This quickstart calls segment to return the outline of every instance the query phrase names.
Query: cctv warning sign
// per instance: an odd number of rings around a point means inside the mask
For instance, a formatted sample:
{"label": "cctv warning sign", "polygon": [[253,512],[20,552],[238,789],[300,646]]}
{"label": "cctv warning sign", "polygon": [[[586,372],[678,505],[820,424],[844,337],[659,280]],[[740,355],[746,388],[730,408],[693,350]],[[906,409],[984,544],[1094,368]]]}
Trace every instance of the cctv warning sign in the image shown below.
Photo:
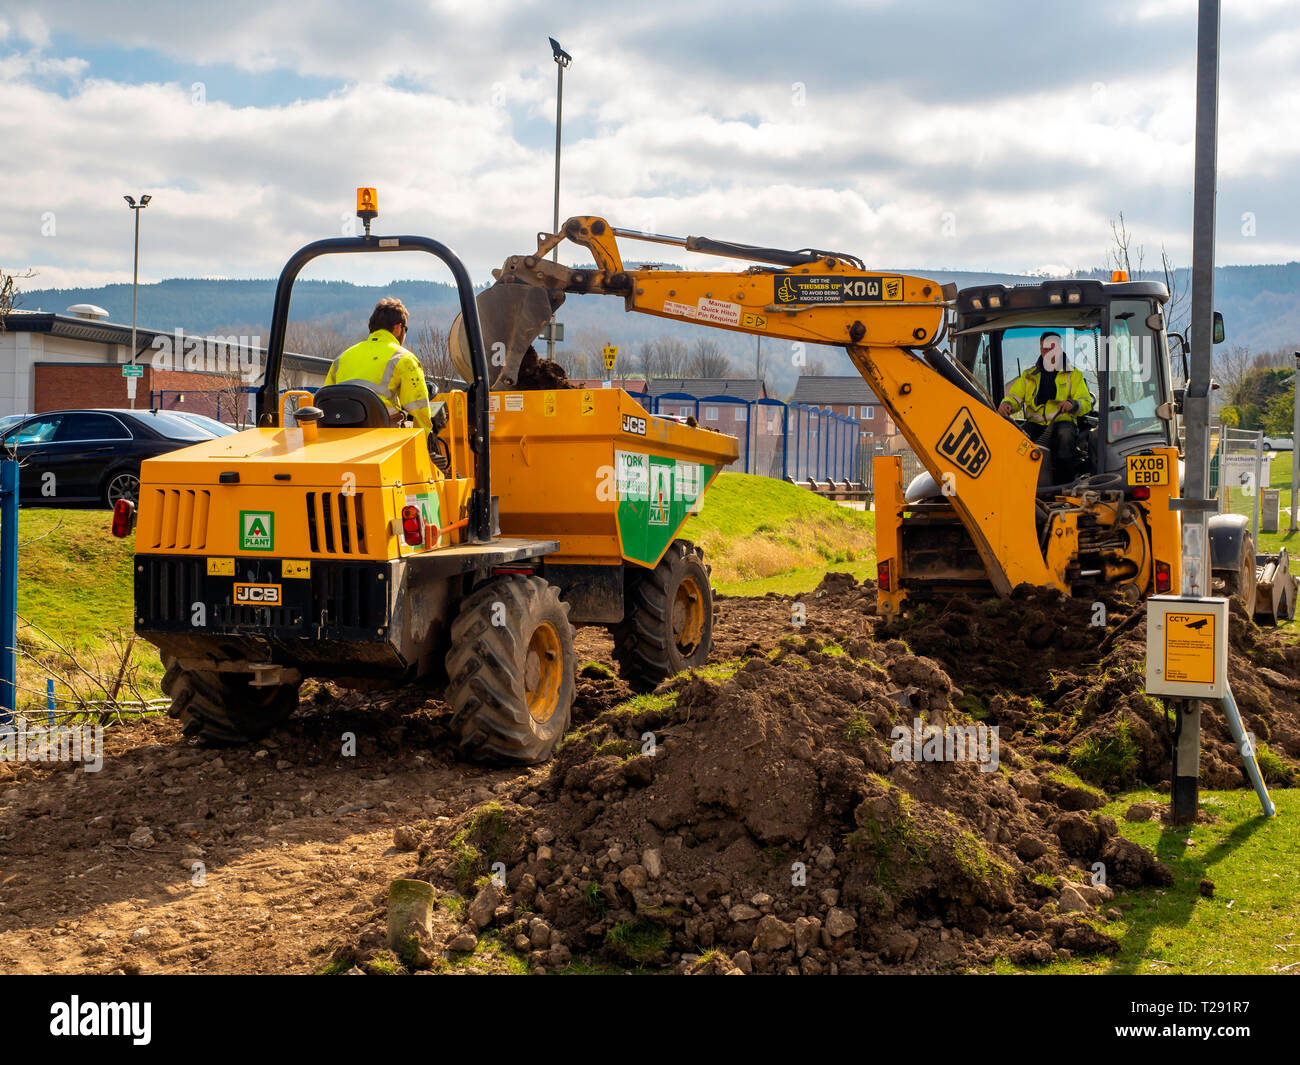
{"label": "cctv warning sign", "polygon": [[1217,618],[1214,613],[1170,613],[1166,615],[1164,669],[1165,679],[1172,682],[1211,685],[1216,684],[1216,628]]}

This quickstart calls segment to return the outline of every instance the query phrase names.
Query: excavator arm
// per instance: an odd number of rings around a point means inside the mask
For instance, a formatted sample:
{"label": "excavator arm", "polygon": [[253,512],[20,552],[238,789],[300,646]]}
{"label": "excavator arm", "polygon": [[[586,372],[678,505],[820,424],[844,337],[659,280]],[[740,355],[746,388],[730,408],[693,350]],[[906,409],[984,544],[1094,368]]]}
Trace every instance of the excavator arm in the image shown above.
{"label": "excavator arm", "polygon": [[[932,347],[944,333],[947,307],[955,297],[955,287],[907,274],[870,271],[854,256],[814,250],[782,251],[695,237],[675,238],[615,229],[598,216],[569,218],[558,234],[540,234],[536,252],[510,257],[494,275],[499,283],[478,298],[486,338],[534,336],[568,293],[622,296],[627,310],[790,342],[792,359],[806,342],[842,346],[960,517],[977,550],[996,593],[1006,596],[1019,584],[1064,587],[1058,566],[1048,566],[1036,534],[1035,507],[1041,453],[1018,429],[989,406],[978,389]],[[616,240],[620,237],[673,244],[692,251],[755,262],[740,272],[626,269]],[[565,238],[590,250],[595,269],[576,269],[545,258]],[[520,354],[511,349],[497,359],[509,384]],[[546,293],[548,300],[522,296],[521,284]],[[509,329],[493,324],[509,319]]]}

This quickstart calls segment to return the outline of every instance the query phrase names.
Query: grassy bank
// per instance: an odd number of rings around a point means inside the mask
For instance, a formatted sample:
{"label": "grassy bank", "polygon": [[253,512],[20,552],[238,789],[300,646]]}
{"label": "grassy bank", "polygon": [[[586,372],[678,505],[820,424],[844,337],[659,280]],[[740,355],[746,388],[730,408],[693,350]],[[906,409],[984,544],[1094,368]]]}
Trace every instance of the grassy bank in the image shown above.
{"label": "grassy bank", "polygon": [[[44,708],[47,677],[56,678],[56,696],[69,696],[70,688],[92,697],[102,695],[99,684],[112,689],[133,624],[132,539],[114,539],[109,532],[110,513],[103,510],[44,509],[20,509],[19,532],[18,631],[20,652],[18,671],[20,707]],[[136,642],[128,666],[128,676],[145,697],[158,697],[162,669],[154,646]],[[132,698],[129,682],[122,697]]]}
{"label": "grassy bank", "polygon": [[762,595],[769,591],[792,593],[813,589],[828,568],[865,576],[874,576],[875,557],[874,514],[840,506],[801,488],[774,479],[738,473],[722,473],[705,495],[701,512],[687,522],[682,535],[700,544],[713,568],[712,579],[716,589],[725,594]]}
{"label": "grassy bank", "polygon": [[[994,970],[1001,973],[1126,974],[1194,973],[1199,974],[1300,972],[1300,924],[1297,920],[1297,898],[1300,894],[1300,868],[1293,858],[1300,848],[1300,789],[1272,790],[1278,816],[1265,820],[1252,790],[1201,792],[1201,807],[1211,818],[1210,822],[1176,830],[1157,821],[1125,823],[1123,813],[1136,802],[1151,801],[1167,806],[1168,795],[1145,790],[1126,793],[1098,812],[1115,817],[1122,835],[1149,848],[1174,872],[1174,886],[1121,892],[1111,904],[1123,915],[1115,922],[1097,921],[1097,925],[1121,941],[1118,954],[1028,967],[999,963]],[[1204,879],[1215,883],[1212,897],[1203,896],[1199,887]]]}

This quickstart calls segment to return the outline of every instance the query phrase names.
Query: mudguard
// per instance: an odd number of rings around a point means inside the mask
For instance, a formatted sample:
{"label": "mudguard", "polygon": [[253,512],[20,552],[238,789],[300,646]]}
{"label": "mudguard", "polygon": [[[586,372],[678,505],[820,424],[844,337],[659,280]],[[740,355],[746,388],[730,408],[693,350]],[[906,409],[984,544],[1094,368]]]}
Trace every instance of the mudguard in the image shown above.
{"label": "mudguard", "polygon": [[1247,516],[1235,514],[1218,514],[1210,517],[1208,523],[1209,551],[1212,571],[1224,570],[1236,572],[1241,563],[1244,541],[1249,534]]}

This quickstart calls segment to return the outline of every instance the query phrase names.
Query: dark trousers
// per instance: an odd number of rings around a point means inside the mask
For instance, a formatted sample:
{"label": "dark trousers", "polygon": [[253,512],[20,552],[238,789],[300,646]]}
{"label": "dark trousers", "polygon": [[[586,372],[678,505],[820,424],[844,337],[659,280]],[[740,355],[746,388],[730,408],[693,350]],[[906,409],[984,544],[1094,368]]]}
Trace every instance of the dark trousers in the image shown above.
{"label": "dark trousers", "polygon": [[1025,434],[1032,442],[1040,444],[1052,456],[1053,472],[1052,482],[1060,484],[1072,480],[1076,473],[1075,454],[1078,436],[1077,426],[1072,420],[1060,419],[1049,426],[1041,423],[1028,422],[1022,427]]}

